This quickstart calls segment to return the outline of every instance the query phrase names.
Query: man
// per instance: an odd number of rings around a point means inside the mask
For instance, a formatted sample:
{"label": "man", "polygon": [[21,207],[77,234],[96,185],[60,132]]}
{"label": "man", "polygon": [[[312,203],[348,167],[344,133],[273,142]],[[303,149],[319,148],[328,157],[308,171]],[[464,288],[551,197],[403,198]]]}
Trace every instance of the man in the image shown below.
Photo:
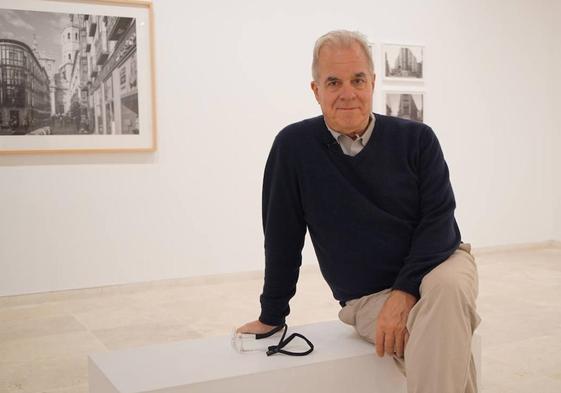
{"label": "man", "polygon": [[263,188],[263,218],[266,264],[260,318],[239,328],[237,332],[264,333],[283,323],[290,311],[288,301],[295,294],[306,228],[310,234],[323,276],[342,307],[339,316],[342,321],[353,326],[363,338],[373,343],[379,356],[390,355],[406,376],[409,393],[471,393],[477,391],[475,369],[471,352],[471,337],[480,320],[475,305],[478,289],[477,269],[468,244],[463,244],[454,216],[455,202],[448,171],[439,143],[431,128],[423,124],[372,113],[372,98],[375,80],[369,44],[359,32],[333,31],[319,38],[314,48],[312,89],[324,115],[288,126],[277,135],[266,164]]}

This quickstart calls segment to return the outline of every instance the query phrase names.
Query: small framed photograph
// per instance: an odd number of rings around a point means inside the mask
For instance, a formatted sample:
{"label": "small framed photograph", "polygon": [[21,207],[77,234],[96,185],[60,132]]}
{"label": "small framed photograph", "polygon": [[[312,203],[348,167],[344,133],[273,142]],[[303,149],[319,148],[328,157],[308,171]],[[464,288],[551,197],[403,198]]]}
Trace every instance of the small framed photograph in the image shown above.
{"label": "small framed photograph", "polygon": [[424,75],[423,71],[424,63],[424,47],[415,45],[383,44],[384,78],[388,81],[408,81],[406,82],[416,81],[420,82],[424,80]]}
{"label": "small framed photograph", "polygon": [[147,0],[84,0],[80,1],[58,0],[1,0],[0,13],[0,153],[142,151],[154,151],[156,146],[154,83],[153,19],[151,2]]}
{"label": "small framed photograph", "polygon": [[384,93],[385,97],[385,114],[387,115],[420,122],[424,122],[424,92],[418,91],[413,92],[409,91],[387,91]]}

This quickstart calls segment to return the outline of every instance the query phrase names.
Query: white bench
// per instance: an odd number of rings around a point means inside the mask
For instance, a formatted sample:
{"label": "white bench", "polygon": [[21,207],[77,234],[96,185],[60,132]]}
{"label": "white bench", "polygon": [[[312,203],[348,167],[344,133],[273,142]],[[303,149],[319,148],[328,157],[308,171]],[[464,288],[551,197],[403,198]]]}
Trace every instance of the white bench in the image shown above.
{"label": "white bench", "polygon": [[[89,393],[225,393],[230,392],[257,393],[306,392],[338,393],[346,391],[377,393],[406,393],[406,381],[389,356],[380,358],[376,355],[373,345],[364,341],[355,333],[354,328],[339,321],[329,321],[289,328],[287,336],[294,332],[301,333],[311,340],[316,349],[308,356],[298,357],[276,354],[267,358],[264,352],[247,352],[240,354],[233,349],[230,336],[213,337],[89,355]],[[475,334],[473,342],[473,353],[480,376],[481,338]],[[297,338],[284,349],[301,350],[307,348],[297,347],[292,344],[301,339]],[[279,336],[272,340],[276,344]]]}

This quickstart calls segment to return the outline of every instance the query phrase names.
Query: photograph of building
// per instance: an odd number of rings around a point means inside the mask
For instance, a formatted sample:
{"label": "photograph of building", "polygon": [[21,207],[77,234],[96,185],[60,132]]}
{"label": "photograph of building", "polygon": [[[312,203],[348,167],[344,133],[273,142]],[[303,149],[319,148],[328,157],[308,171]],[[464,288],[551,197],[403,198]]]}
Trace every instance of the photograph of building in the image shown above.
{"label": "photograph of building", "polygon": [[384,45],[385,76],[387,78],[398,78],[423,79],[423,48],[418,46]]}
{"label": "photograph of building", "polygon": [[95,134],[108,135],[139,134],[136,41],[136,18],[81,14],[63,14],[59,13],[0,9],[0,111],[0,135],[54,135]]}
{"label": "photograph of building", "polygon": [[398,117],[419,122],[423,122],[423,93],[386,93],[386,115]]}

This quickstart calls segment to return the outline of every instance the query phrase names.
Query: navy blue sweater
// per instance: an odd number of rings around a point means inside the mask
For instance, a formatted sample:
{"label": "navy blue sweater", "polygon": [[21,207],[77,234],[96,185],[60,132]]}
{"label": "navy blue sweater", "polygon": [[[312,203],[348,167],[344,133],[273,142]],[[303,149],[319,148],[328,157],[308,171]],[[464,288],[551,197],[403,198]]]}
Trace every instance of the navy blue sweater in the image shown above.
{"label": "navy blue sweater", "polygon": [[326,127],[322,116],[295,123],[282,130],[275,139],[266,164],[263,183],[262,208],[265,243],[265,277],[263,291],[260,297],[261,309],[260,321],[270,325],[281,325],[290,311],[289,300],[295,295],[305,235],[308,228],[322,273],[334,296],[340,303],[389,288],[398,289],[420,297],[419,288],[422,279],[429,271],[448,258],[460,244],[460,233],[454,217],[455,201],[446,164],[438,140],[431,128],[424,124],[376,114],[375,128],[366,146],[354,157],[347,156]]}

